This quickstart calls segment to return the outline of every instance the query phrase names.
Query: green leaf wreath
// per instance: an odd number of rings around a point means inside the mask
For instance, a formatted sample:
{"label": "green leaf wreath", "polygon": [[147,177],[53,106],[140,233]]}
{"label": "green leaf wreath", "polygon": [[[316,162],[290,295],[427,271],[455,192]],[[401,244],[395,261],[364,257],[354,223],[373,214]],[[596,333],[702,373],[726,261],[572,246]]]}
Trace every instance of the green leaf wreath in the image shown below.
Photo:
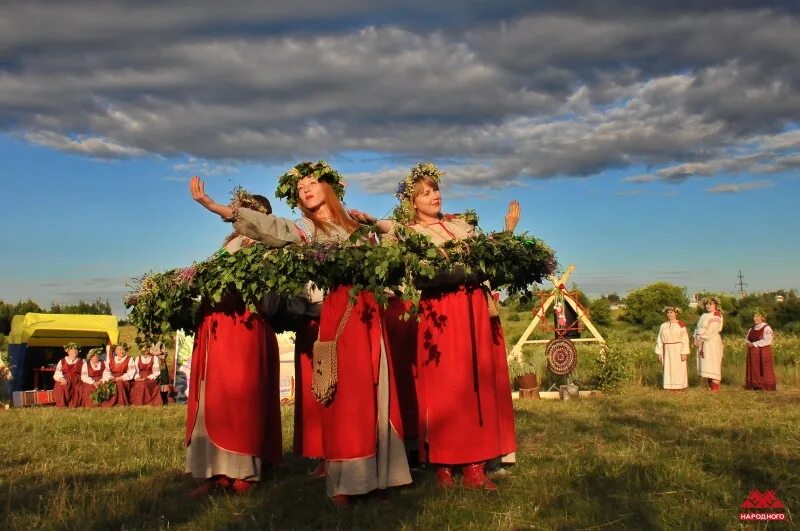
{"label": "green leaf wreath", "polygon": [[90,398],[95,405],[101,404],[117,394],[116,383],[112,380],[102,383],[91,392]]}
{"label": "green leaf wreath", "polygon": [[258,306],[265,292],[283,295],[302,295],[309,280],[322,290],[332,290],[342,285],[350,286],[352,297],[361,291],[371,292],[379,303],[386,304],[391,293],[417,305],[421,295],[419,287],[455,271],[476,282],[488,281],[494,289],[505,289],[508,293],[526,292],[531,284],[538,282],[555,270],[555,253],[541,241],[526,234],[517,235],[507,232],[480,234],[466,240],[449,242],[438,248],[424,236],[400,226],[394,237],[384,239],[376,244],[366,244],[365,240],[374,227],[361,227],[347,241],[309,244],[294,244],[278,249],[270,249],[257,243],[232,254],[220,254],[191,267],[144,275],[125,298],[125,304],[130,310],[129,321],[138,328],[137,342],[151,344],[165,339],[176,329],[194,330],[200,317],[200,300],[210,304],[219,303],[226,295],[237,295],[253,312]]}

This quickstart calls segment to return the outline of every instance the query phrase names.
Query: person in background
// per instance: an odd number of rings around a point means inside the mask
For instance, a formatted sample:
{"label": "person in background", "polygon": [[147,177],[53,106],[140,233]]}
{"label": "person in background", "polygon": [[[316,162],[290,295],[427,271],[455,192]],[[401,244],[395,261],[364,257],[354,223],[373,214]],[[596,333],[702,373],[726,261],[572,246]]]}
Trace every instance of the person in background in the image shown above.
{"label": "person in background", "polygon": [[161,396],[158,380],[161,371],[157,348],[150,347],[150,349],[142,352],[135,362],[136,369],[136,373],[133,380],[130,392],[130,401],[131,405],[144,406],[162,406],[163,402]]}
{"label": "person in background", "polygon": [[128,354],[129,348],[126,342],[120,342],[114,348],[114,355],[107,359],[105,370],[103,377],[103,381],[114,381],[117,387],[115,395],[114,395],[100,405],[104,407],[109,407],[121,405],[126,406],[130,404],[130,399],[129,394],[131,382],[135,376],[136,372],[136,366],[134,360]]}
{"label": "person in background", "polygon": [[106,364],[100,357],[103,351],[101,348],[92,348],[88,353],[81,372],[81,384],[82,388],[81,395],[81,403],[83,407],[94,407],[98,405],[94,403],[91,397],[92,392],[99,387],[103,380]]}
{"label": "person in background", "polygon": [[56,407],[80,407],[81,403],[81,373],[83,365],[83,360],[78,355],[80,346],[76,343],[70,342],[63,347],[67,355],[57,362],[53,376],[54,382],[54,386],[53,391]]}
{"label": "person in background", "polygon": [[688,387],[687,361],[690,353],[690,343],[687,329],[685,323],[676,319],[681,308],[668,306],[662,310],[668,320],[661,324],[657,337],[655,351],[663,368],[663,388],[670,390],[682,390]]}
{"label": "person in background", "polygon": [[745,388],[755,390],[776,391],[776,381],[772,348],[774,337],[773,331],[767,323],[765,313],[757,307],[753,314],[754,326],[750,328],[745,339],[745,345],[747,349],[746,374]]}
{"label": "person in background", "polygon": [[697,352],[698,375],[707,379],[711,392],[719,392],[722,375],[721,366],[724,355],[723,344],[720,334],[723,327],[723,317],[719,299],[715,297],[710,297],[703,300],[703,307],[707,310],[698,321],[694,336],[694,341]]}

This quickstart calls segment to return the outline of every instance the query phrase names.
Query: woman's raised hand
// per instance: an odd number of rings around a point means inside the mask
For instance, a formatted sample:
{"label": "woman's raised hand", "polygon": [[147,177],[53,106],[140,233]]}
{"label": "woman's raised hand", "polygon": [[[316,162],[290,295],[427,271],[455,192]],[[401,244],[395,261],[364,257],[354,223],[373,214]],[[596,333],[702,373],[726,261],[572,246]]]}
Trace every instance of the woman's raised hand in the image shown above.
{"label": "woman's raised hand", "polygon": [[191,178],[189,186],[193,199],[202,205],[207,208],[212,204],[213,204],[213,200],[205,193],[204,187],[204,183],[197,175]]}
{"label": "woman's raised hand", "polygon": [[508,211],[505,217],[505,230],[513,232],[517,225],[519,221],[520,217],[520,206],[518,201],[514,200],[509,203]]}

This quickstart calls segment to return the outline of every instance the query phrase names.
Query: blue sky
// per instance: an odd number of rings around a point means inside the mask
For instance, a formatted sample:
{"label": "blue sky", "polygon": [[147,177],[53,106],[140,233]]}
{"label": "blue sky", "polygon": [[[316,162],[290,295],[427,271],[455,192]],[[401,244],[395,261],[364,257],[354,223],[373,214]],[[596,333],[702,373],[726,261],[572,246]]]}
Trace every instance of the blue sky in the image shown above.
{"label": "blue sky", "polygon": [[[327,159],[348,178],[347,205],[381,215],[391,211],[395,184],[414,163],[431,159],[445,169],[445,210],[477,209],[485,230],[500,228],[507,203],[516,198],[523,204],[520,226],[555,247],[561,265],[576,264],[575,281],[590,294],[621,293],[661,279],[695,290],[733,291],[740,268],[751,291],[800,287],[800,223],[796,198],[800,196],[800,58],[798,6],[788,2],[676,3],[637,2],[635,10],[613,1],[600,12],[581,3],[461,2],[446,8],[423,2],[329,3],[307,0],[294,7],[245,3],[234,11],[202,0],[189,13],[180,1],[132,7],[126,2],[108,1],[101,10],[64,2],[3,6],[0,28],[0,200],[0,299],[10,301],[31,297],[41,304],[108,298],[119,314],[126,281],[145,272],[185,265],[212,253],[230,228],[191,201],[187,188],[190,175],[201,175],[214,198],[225,199],[236,184],[272,198],[277,176],[300,160]],[[292,216],[286,207],[275,202],[276,213]]]}

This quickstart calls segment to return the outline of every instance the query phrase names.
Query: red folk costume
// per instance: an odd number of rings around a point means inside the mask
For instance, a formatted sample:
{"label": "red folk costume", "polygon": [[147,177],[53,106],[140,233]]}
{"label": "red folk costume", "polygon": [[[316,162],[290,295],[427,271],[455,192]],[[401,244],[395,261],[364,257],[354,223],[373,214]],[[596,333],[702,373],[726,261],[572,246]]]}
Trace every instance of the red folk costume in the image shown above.
{"label": "red folk costume", "polygon": [[[196,333],[191,365],[192,382],[189,389],[186,434],[186,472],[197,478],[210,478],[217,475],[250,481],[260,481],[263,464],[273,464],[280,461],[282,453],[282,439],[279,394],[279,346],[273,329],[261,315],[248,310],[238,296],[229,295],[213,306],[205,308],[203,319]],[[240,235],[226,246],[234,253],[244,240]]]}
{"label": "red folk costume", "polygon": [[160,364],[157,356],[140,355],[136,362],[136,376],[132,384],[130,395],[130,400],[132,405],[145,406],[162,406],[163,402],[160,390],[160,386],[157,379],[160,373]]}
{"label": "red folk costume", "polygon": [[[327,472],[327,491],[329,496],[364,494],[373,490],[412,483],[402,440],[390,420],[391,402],[397,399],[389,375],[389,350],[383,323],[382,310],[370,293],[362,292],[358,296],[337,344],[338,381],[333,401],[322,409],[322,440]],[[332,225],[327,232],[317,231],[312,222],[305,218],[295,222],[241,207],[235,213],[234,228],[240,233],[268,244],[278,238],[285,238],[291,241],[343,241],[350,235],[343,227]],[[320,315],[319,341],[332,341],[345,313],[349,298],[347,286],[340,286],[325,297]]]}
{"label": "red folk costume", "polygon": [[[57,364],[54,376],[55,381],[53,390],[56,407],[70,407],[75,408],[81,406],[82,399],[81,378],[81,370],[83,365],[83,361],[80,357],[70,361],[69,357],[65,356]],[[66,384],[60,382],[61,377],[66,380]]]}
{"label": "red folk costume", "polygon": [[324,454],[323,450],[322,427],[322,406],[312,393],[311,386],[313,366],[313,345],[318,336],[319,326],[319,321],[315,319],[310,319],[304,321],[298,329],[295,338],[295,391],[293,451],[297,455],[309,458],[322,458]]}
{"label": "red folk costume", "polygon": [[[486,288],[476,285],[462,285],[458,287],[422,290],[417,349],[418,384],[420,409],[420,451],[422,457],[433,463],[448,465],[478,463],[503,456],[513,457],[516,447],[513,407],[503,333],[498,319],[489,316]],[[412,228],[438,244],[455,239],[464,239],[473,234],[474,228],[462,219],[446,215],[439,222],[425,226],[416,223]]]}
{"label": "red folk costume", "polygon": [[384,311],[384,325],[389,339],[391,356],[389,360],[389,366],[397,391],[397,400],[392,402],[391,419],[400,436],[405,442],[407,448],[417,449],[419,417],[418,412],[416,355],[417,344],[417,322],[415,316],[406,320],[402,319],[403,314],[410,311],[412,304],[399,298],[391,298],[387,307]]}
{"label": "red folk costume", "polygon": [[134,363],[131,357],[126,355],[120,358],[115,355],[109,359],[103,379],[106,381],[122,377],[123,381],[115,381],[116,385],[116,393],[108,399],[102,403],[102,407],[111,407],[119,405],[126,406],[130,404],[129,394],[130,382],[133,378],[135,373],[135,368]]}
{"label": "red folk costume", "polygon": [[770,326],[765,323],[761,323],[749,329],[746,340],[752,345],[747,347],[746,377],[745,388],[756,390],[776,391],[776,381],[772,348],[773,332]]}
{"label": "red folk costume", "polygon": [[94,383],[102,381],[106,366],[105,361],[97,361],[96,357],[93,361],[89,361],[84,363],[81,376],[82,390],[81,402],[83,407],[94,407],[99,406],[92,401],[91,395],[95,388]]}

